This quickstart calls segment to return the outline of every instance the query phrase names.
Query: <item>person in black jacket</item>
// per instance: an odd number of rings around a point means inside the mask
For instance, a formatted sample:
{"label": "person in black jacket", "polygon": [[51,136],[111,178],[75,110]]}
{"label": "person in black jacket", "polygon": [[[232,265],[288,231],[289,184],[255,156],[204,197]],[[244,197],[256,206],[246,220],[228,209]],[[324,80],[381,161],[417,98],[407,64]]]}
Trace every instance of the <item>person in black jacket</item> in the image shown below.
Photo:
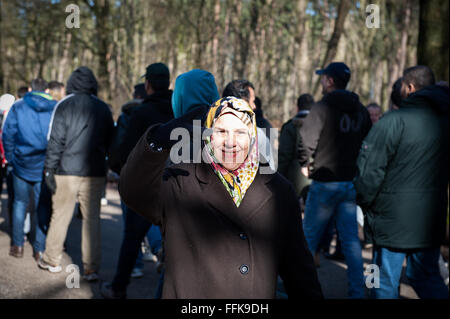
{"label": "person in black jacket", "polygon": [[407,259],[406,276],[420,298],[448,298],[448,290],[440,274],[438,263],[440,252],[440,245],[444,243],[446,233],[448,198],[448,147],[449,143],[448,126],[449,89],[434,84],[434,75],[430,68],[425,66],[416,66],[405,70],[402,79],[400,108],[384,115],[371,130],[363,143],[357,162],[358,173],[355,179],[358,204],[362,207],[365,217],[364,227],[366,239],[374,244],[373,263],[379,267],[379,288],[371,290],[374,298],[399,298],[398,288],[404,260]]}
{"label": "person in black jacket", "polygon": [[314,103],[313,97],[309,94],[301,94],[297,100],[297,111],[296,115],[282,126],[279,139],[278,158],[278,171],[291,182],[295,189],[298,197],[306,201],[307,190],[311,181],[300,172],[300,167],[297,154],[298,144],[300,141],[300,129],[303,124],[304,120],[310,112],[311,107]]}
{"label": "person in black jacket", "polygon": [[146,92],[144,83],[140,83],[134,86],[133,99],[124,104],[121,108],[121,113],[117,121],[115,128],[114,136],[109,150],[108,163],[110,169],[115,173],[120,174],[122,155],[120,147],[124,141],[126,133],[130,126],[130,120],[132,116],[133,111],[148,97]]}
{"label": "person in black jacket", "polygon": [[269,134],[270,130],[272,127],[271,123],[264,117],[262,107],[262,102],[260,98],[256,96],[254,100],[255,108],[254,110],[256,118],[257,123],[257,127],[263,128],[265,130],[266,134]]}
{"label": "person in black jacket", "polygon": [[89,281],[97,280],[101,261],[100,230],[100,202],[106,179],[107,165],[106,160],[107,152],[112,136],[114,125],[112,115],[108,105],[97,97],[97,80],[90,69],[83,66],[75,70],[69,78],[66,86],[68,95],[58,103],[55,107],[50,124],[47,151],[44,166],[44,174],[45,182],[52,194],[53,211],[47,236],[45,252],[38,263],[40,268],[53,272],[60,272],[63,245],[72,216],[75,203],[78,199],[83,218],[82,235],[82,257],[84,273],[84,278]]}
{"label": "person in black jacket", "polygon": [[348,296],[354,298],[364,298],[363,265],[361,247],[358,236],[358,229],[356,215],[355,189],[352,181],[356,173],[356,161],[361,144],[371,127],[370,115],[366,109],[359,101],[358,95],[345,89],[350,79],[350,69],[344,63],[337,62],[329,64],[325,69],[316,71],[321,77],[321,83],[324,95],[321,101],[312,107],[300,130],[301,141],[299,149],[299,159],[302,173],[312,179],[305,208],[304,225],[305,236],[311,251],[315,253],[329,221],[334,218],[348,269]]}
{"label": "person in black jacket", "polygon": [[[171,102],[172,96],[172,92],[169,88],[170,82],[170,73],[168,67],[162,63],[155,63],[150,65],[146,68],[145,79],[145,88],[147,96],[143,102],[134,108],[130,116],[126,129],[121,134],[124,136],[115,142],[114,152],[112,154],[117,167],[116,169],[118,174],[126,162],[128,156],[148,127],[157,123],[165,123],[174,118]],[[101,287],[101,293],[104,298],[111,299],[126,298],[126,289],[129,283],[133,269],[136,265],[138,269],[142,267],[141,261],[137,261],[142,242],[149,231],[150,227],[157,227],[128,207],[122,201],[122,205],[124,216],[124,235],[121,247],[116,273],[112,282],[104,282]],[[156,233],[159,234],[159,227]]]}

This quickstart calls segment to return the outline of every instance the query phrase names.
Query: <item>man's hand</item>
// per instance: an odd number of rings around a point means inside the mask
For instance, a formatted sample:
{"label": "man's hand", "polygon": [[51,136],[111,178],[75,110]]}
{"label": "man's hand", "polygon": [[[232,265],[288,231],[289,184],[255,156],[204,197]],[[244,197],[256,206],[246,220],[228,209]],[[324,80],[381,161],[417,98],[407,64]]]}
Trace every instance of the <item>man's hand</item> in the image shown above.
{"label": "man's hand", "polygon": [[309,178],[309,171],[308,167],[301,167],[301,172],[305,177]]}
{"label": "man's hand", "polygon": [[55,194],[57,185],[56,184],[56,183],[54,175],[55,171],[52,169],[44,169],[44,180],[46,185],[52,194]]}

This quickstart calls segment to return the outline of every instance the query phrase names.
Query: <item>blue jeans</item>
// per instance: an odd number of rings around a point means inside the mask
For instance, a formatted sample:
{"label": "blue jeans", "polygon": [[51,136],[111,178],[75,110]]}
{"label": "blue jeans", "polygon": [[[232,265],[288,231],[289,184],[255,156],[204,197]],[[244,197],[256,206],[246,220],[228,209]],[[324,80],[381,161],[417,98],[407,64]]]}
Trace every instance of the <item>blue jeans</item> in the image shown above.
{"label": "blue jeans", "polygon": [[361,246],[358,235],[358,229],[356,215],[356,192],[352,182],[321,182],[313,181],[310,187],[306,204],[303,224],[305,237],[310,250],[314,254],[319,247],[320,242],[330,220],[334,218],[336,222],[336,226],[341,244],[341,248],[347,264],[348,288],[348,295],[352,298],[364,298],[364,279],[362,253]]}
{"label": "blue jeans", "polygon": [[153,224],[147,234],[147,238],[149,242],[149,244],[151,248],[152,253],[156,255],[159,250],[161,247],[162,238],[161,233],[159,226],[154,225]]}
{"label": "blue jeans", "polygon": [[[14,172],[12,176],[13,182],[14,196],[12,218],[12,244],[16,246],[24,246],[24,225],[26,214],[26,210],[29,204],[31,191],[33,193],[34,207],[34,211],[36,211],[40,194],[41,186],[41,182],[30,182],[18,177]],[[33,245],[35,250],[45,244],[45,234],[43,237],[41,232],[36,231],[35,239]],[[37,227],[38,218],[34,218],[36,225]]]}
{"label": "blue jeans", "polygon": [[379,267],[380,273],[380,288],[372,288],[371,293],[371,298],[384,299],[395,299],[399,297],[399,285],[404,259],[407,258],[406,275],[410,284],[420,298],[431,299],[447,299],[449,296],[449,292],[440,274],[438,262],[440,253],[440,248],[435,248],[416,250],[400,250],[378,247],[374,247],[373,254],[373,263]]}

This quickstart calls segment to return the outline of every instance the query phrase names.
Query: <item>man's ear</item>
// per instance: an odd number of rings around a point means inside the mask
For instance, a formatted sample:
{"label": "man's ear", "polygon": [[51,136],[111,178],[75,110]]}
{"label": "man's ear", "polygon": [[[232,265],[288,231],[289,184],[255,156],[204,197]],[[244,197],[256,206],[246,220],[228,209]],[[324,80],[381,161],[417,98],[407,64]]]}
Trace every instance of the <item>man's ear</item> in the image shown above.
{"label": "man's ear", "polygon": [[150,95],[154,93],[153,89],[149,81],[146,79],[144,86],[145,84],[145,88],[147,95]]}
{"label": "man's ear", "polygon": [[413,93],[417,91],[413,83],[409,83],[411,84],[408,84],[408,95]]}
{"label": "man's ear", "polygon": [[329,88],[330,87],[335,87],[335,83],[333,78],[331,76],[327,76],[327,80]]}

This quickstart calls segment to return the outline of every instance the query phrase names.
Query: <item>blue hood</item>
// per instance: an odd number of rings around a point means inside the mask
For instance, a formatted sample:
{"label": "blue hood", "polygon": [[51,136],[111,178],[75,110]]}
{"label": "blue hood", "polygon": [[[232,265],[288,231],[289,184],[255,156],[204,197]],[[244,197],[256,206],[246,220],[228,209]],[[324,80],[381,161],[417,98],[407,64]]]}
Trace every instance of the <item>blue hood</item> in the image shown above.
{"label": "blue hood", "polygon": [[53,109],[53,108],[56,103],[56,101],[52,99],[50,95],[43,92],[35,91],[30,92],[26,93],[23,99],[25,103],[31,107],[37,112],[47,112]]}
{"label": "blue hood", "polygon": [[200,106],[206,106],[208,107],[220,98],[215,81],[214,76],[209,72],[199,69],[195,69],[177,76],[174,91],[172,97],[172,106],[175,118],[178,118]]}

